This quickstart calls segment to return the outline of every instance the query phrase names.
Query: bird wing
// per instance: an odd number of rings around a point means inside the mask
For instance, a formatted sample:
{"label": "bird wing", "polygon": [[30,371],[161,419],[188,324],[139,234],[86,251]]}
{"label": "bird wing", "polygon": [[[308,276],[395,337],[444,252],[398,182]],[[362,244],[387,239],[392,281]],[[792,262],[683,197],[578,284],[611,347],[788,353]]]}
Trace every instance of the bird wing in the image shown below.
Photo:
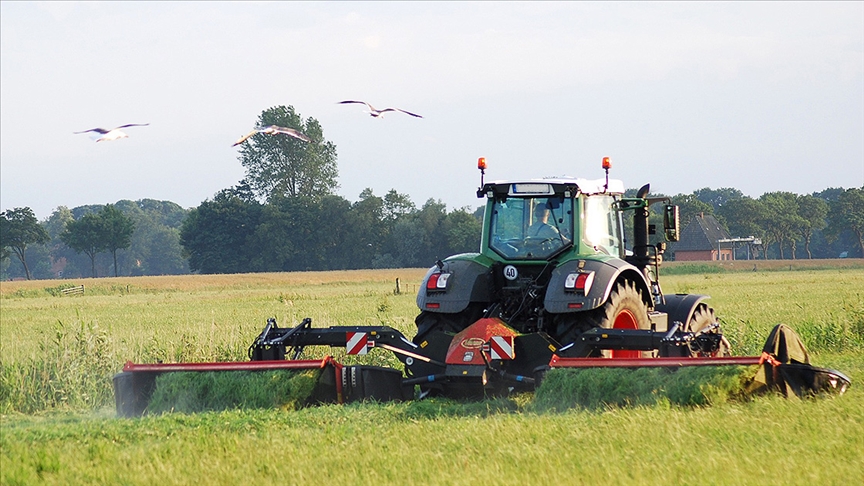
{"label": "bird wing", "polygon": [[254,129],[236,141],[232,146],[236,146],[242,143],[254,135],[259,132],[259,129]]}
{"label": "bird wing", "polygon": [[150,123],[146,123],[144,124],[127,124],[116,127],[113,129],[111,130],[115,130],[129,127],[138,126],[148,126],[149,124]]}
{"label": "bird wing", "polygon": [[371,111],[377,111],[372,105],[366,102],[362,101],[351,100],[347,100],[345,101],[341,101],[337,103],[340,104],[347,104],[352,103],[363,104],[367,106]]}
{"label": "bird wing", "polygon": [[295,129],[291,128],[276,126],[271,126],[267,129],[271,129],[273,133],[278,133],[288,135],[306,142],[311,142],[312,140],[307,136],[301,132]]}
{"label": "bird wing", "polygon": [[393,111],[393,110],[401,112],[409,115],[414,117],[423,118],[422,116],[408,111],[396,108],[391,108],[387,110],[389,110]]}
{"label": "bird wing", "polygon": [[111,130],[107,130],[102,128],[92,128],[94,129],[84,130],[86,131],[73,132],[73,134],[80,134],[90,132],[96,132],[101,134],[105,134],[109,132]]}

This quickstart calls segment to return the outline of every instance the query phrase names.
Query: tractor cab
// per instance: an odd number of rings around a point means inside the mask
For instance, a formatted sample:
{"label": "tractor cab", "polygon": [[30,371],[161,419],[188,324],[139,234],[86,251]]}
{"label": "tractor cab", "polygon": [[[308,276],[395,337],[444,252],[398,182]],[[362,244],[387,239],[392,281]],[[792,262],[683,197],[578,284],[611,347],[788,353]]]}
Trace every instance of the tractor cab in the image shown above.
{"label": "tractor cab", "polygon": [[487,197],[487,208],[484,234],[481,239],[482,252],[494,260],[522,260],[547,261],[567,252],[604,255],[621,258],[623,253],[621,217],[616,205],[623,192],[623,184],[619,181],[609,181],[609,186],[602,180],[575,179],[551,179],[520,181],[497,181],[484,184],[478,194]]}

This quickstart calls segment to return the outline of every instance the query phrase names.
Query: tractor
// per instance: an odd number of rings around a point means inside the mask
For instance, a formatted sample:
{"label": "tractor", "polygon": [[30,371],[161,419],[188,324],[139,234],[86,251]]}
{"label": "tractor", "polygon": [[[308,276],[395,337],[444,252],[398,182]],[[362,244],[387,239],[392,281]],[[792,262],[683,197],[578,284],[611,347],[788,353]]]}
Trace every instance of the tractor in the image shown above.
{"label": "tractor", "polygon": [[[458,334],[482,319],[493,319],[513,330],[516,336],[542,336],[543,344],[558,356],[627,358],[650,357],[713,357],[729,355],[729,346],[704,295],[684,294],[664,295],[659,282],[659,270],[666,247],[665,242],[651,245],[648,238],[657,231],[655,225],[649,224],[649,206],[663,202],[663,230],[666,241],[679,240],[679,210],[665,198],[649,198],[650,185],[643,186],[634,197],[626,198],[622,181],[609,178],[610,158],[604,157],[602,164],[606,178],[593,180],[573,178],[484,182],[486,159],[477,160],[482,179],[476,197],[486,199],[479,253],[458,254],[439,261],[428,271],[418,292],[415,344],[421,345],[436,333]],[[625,239],[623,217],[633,217],[632,245]],[[531,371],[510,362],[523,373]]]}

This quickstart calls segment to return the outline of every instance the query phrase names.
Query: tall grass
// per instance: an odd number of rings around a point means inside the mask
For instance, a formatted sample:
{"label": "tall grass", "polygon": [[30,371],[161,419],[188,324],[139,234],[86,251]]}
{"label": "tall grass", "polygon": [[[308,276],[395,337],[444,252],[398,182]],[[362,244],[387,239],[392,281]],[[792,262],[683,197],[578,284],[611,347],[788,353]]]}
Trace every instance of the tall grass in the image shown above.
{"label": "tall grass", "polygon": [[[272,274],[229,276],[144,277],[135,279],[105,279],[88,286],[86,295],[64,296],[35,287],[33,282],[4,283],[0,299],[2,314],[0,340],[0,413],[18,412],[32,413],[44,410],[86,410],[113,405],[112,375],[119,372],[126,360],[143,363],[170,362],[246,361],[248,347],[270,317],[276,317],[282,327],[293,326],[309,315],[317,326],[340,325],[390,325],[410,335],[415,307],[413,294],[394,295],[395,271],[358,271],[299,274]],[[373,353],[357,361],[363,365],[400,366],[393,353]],[[329,354],[342,358],[345,350],[309,347],[303,357],[319,358]],[[411,269],[400,274],[403,282],[417,276],[423,271]],[[49,281],[49,289],[57,288]]]}
{"label": "tall grass", "polygon": [[[390,325],[411,337],[416,309],[413,293],[393,294],[395,275],[401,275],[402,283],[420,279],[421,269],[377,273],[368,271],[291,274],[103,279],[89,286],[87,295],[65,296],[39,291],[34,282],[3,283],[0,334],[0,413],[31,413],[47,410],[90,410],[113,405],[111,376],[122,368],[124,361],[162,362],[244,361],[248,347],[269,317],[276,317],[281,326],[292,326],[308,315],[316,326],[341,325]],[[664,291],[711,294],[710,304],[715,308],[736,355],[758,355],[771,328],[782,321],[797,331],[815,358],[824,355],[862,352],[864,343],[864,270],[838,270],[763,272],[669,276],[663,281]],[[347,362],[401,368],[393,353],[377,350],[364,357],[345,357],[343,349],[308,347],[303,357],[317,359],[329,354]],[[46,288],[57,289],[56,282],[48,282]],[[34,295],[19,293],[22,288]]]}
{"label": "tall grass", "polygon": [[802,338],[810,351],[816,354],[864,350],[864,276],[864,270],[832,269],[785,272],[743,272],[739,273],[683,275],[668,277],[663,280],[663,290],[668,293],[691,293],[709,295],[708,304],[714,308],[723,328],[724,333],[731,343],[735,354],[750,355],[759,353],[769,332],[776,324],[785,323],[794,329]]}
{"label": "tall grass", "polygon": [[[309,315],[317,326],[386,323],[410,335],[416,310],[413,294],[394,295],[392,273],[378,279],[375,273],[282,274],[194,279],[190,277],[129,279],[129,292],[89,292],[83,296],[17,295],[17,290],[41,285],[23,281],[20,287],[0,285],[2,375],[0,429],[0,484],[221,484],[258,483],[303,484],[474,484],[493,481],[505,484],[761,484],[780,482],[799,484],[859,484],[864,470],[864,400],[861,319],[864,270],[827,270],[821,271],[683,275],[663,279],[664,290],[708,293],[738,354],[758,352],[772,326],[782,321],[801,333],[817,364],[838,369],[852,377],[853,385],[845,395],[797,401],[770,396],[721,404],[724,395],[710,392],[703,398],[663,398],[648,400],[629,398],[595,407],[573,406],[576,401],[534,405],[573,391],[548,391],[469,403],[438,399],[401,403],[364,403],[295,409],[246,409],[190,414],[158,414],[132,420],[115,418],[110,379],[127,359],[140,362],[245,359],[246,348],[270,316],[287,326]],[[419,281],[423,270],[412,270],[413,278],[401,273],[402,282]],[[99,283],[126,288],[127,280],[102,279]],[[374,352],[363,359],[382,360],[391,353]]]}
{"label": "tall grass", "polygon": [[57,408],[90,409],[102,406],[113,400],[113,390],[105,384],[117,370],[117,361],[113,355],[114,349],[110,344],[110,339],[107,333],[92,323],[81,321],[72,326],[59,322],[49,342],[34,343],[38,350],[35,356],[19,362],[3,363],[0,367],[0,414],[15,411],[25,413]]}

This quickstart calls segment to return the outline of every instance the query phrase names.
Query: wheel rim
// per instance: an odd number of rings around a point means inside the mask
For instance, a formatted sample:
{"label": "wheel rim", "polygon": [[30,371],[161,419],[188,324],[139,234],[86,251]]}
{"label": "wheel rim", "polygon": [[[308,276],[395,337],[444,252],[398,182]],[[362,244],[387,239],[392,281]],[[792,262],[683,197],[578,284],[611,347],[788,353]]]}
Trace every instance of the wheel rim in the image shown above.
{"label": "wheel rim", "polygon": [[[613,329],[630,329],[634,330],[638,329],[638,322],[635,315],[629,309],[623,309],[615,318],[613,325]],[[611,350],[610,354],[611,358],[637,358],[641,357],[641,351],[635,350]]]}

